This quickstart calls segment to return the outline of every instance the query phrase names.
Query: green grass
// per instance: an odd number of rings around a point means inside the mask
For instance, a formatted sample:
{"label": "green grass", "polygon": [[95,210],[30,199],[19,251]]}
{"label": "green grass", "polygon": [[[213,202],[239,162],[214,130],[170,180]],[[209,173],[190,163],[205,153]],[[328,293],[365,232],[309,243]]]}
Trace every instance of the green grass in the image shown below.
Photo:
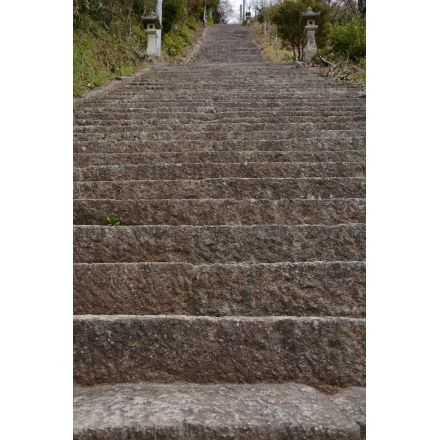
{"label": "green grass", "polygon": [[188,25],[181,23],[174,25],[170,32],[163,37],[162,42],[163,44],[162,51],[167,62],[173,62],[173,58],[176,58],[175,62],[181,57],[185,57],[188,53],[196,39],[200,36],[203,31],[203,26],[201,23],[194,20],[190,20]]}
{"label": "green grass", "polygon": [[146,42],[145,31],[133,23],[131,35],[124,36],[120,29],[122,25],[114,24],[112,31],[91,20],[87,20],[80,29],[74,29],[73,62],[73,93],[75,98],[81,96],[85,90],[98,87],[119,76],[127,76],[147,65],[140,55],[145,52]]}
{"label": "green grass", "polygon": [[108,226],[120,226],[121,220],[118,216],[111,215],[113,216],[107,216],[106,221]]}
{"label": "green grass", "polygon": [[[141,23],[131,22],[131,26],[127,19],[113,22],[111,28],[87,17],[82,20],[80,28],[74,29],[73,61],[73,97],[80,97],[86,91],[103,85],[107,82],[120,76],[127,76],[131,75],[148,64],[145,60],[147,41],[146,35]],[[190,16],[186,23],[175,24],[170,32],[162,37],[162,49],[163,59],[169,63],[178,62],[188,54],[194,43],[201,35],[203,31],[203,25]]]}
{"label": "green grass", "polygon": [[330,58],[331,62],[336,64],[336,68],[332,68],[324,64],[325,63],[320,64],[320,71],[324,76],[340,78],[341,79],[346,80],[363,88],[366,88],[366,58],[361,58],[356,61],[352,61],[338,57],[333,56]]}

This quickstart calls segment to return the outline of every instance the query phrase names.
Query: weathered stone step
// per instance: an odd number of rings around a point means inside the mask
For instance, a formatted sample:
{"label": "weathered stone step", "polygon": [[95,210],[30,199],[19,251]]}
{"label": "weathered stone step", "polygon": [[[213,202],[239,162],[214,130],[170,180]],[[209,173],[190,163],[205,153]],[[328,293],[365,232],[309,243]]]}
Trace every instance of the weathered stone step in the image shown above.
{"label": "weathered stone step", "polygon": [[322,102],[313,104],[308,100],[301,102],[289,100],[281,100],[251,101],[214,102],[206,99],[198,100],[183,100],[180,102],[170,100],[169,104],[165,107],[163,101],[157,103],[154,108],[148,107],[148,102],[142,103],[138,103],[127,100],[127,102],[119,100],[106,101],[102,98],[76,108],[74,114],[83,114],[93,112],[99,113],[112,112],[129,112],[136,114],[139,112],[145,112],[147,107],[149,115],[170,115],[186,113],[201,114],[221,114],[227,112],[231,112],[231,107],[235,113],[258,112],[275,112],[280,115],[286,111],[294,113],[316,115],[322,114],[326,115],[333,112],[336,114],[343,112],[345,114],[353,112],[365,111],[365,106],[353,100],[332,102]]}
{"label": "weathered stone step", "polygon": [[365,199],[298,200],[298,199],[263,200],[249,199],[242,200],[230,199],[219,200],[215,199],[196,199],[130,200],[99,200],[74,200],[74,224],[81,225],[106,225],[107,216],[117,214],[123,225],[235,225],[273,224],[286,225],[309,224],[322,224],[365,223]]}
{"label": "weathered stone step", "polygon": [[185,440],[212,440],[216,439],[261,440],[303,439],[316,440],[361,440],[365,438],[365,388],[351,387],[329,396],[307,386],[289,382],[281,384],[229,384],[225,385],[199,384],[125,384],[90,387],[74,387],[73,421],[74,425],[73,440],[117,440],[126,439]]}
{"label": "weathered stone step", "polygon": [[76,125],[74,130],[74,134],[82,134],[89,133],[91,134],[100,133],[110,134],[122,132],[126,133],[129,132],[136,134],[140,131],[148,130],[148,134],[154,135],[161,132],[194,133],[204,133],[222,131],[232,132],[234,134],[237,132],[244,133],[257,131],[260,132],[270,132],[274,130],[283,131],[310,131],[312,132],[324,130],[358,130],[365,129],[365,122],[316,122],[266,123],[256,121],[255,123],[217,123],[213,122],[207,123],[172,124],[174,123],[157,124],[154,120],[151,124],[143,121],[135,121],[129,120],[124,123],[113,124],[109,125],[86,125],[82,126]]}
{"label": "weathered stone step", "polygon": [[[230,74],[232,78],[243,81],[243,73],[254,74],[257,78],[263,76],[270,78],[270,75],[275,75],[283,77],[291,77],[294,75],[299,78],[312,78],[317,81],[326,79],[330,84],[338,82],[333,78],[324,78],[319,75],[319,69],[311,67],[301,68],[291,62],[279,63],[239,63],[241,64],[234,63],[222,62],[214,65],[210,63],[192,64],[151,66],[147,72],[142,77],[135,79],[142,81],[142,78],[162,80],[157,76],[158,72],[162,73],[165,79],[172,79],[175,77],[183,77],[190,78],[189,74],[193,72],[197,75],[197,79],[213,77],[225,78],[226,74]],[[348,83],[338,83],[340,87],[354,87]],[[245,77],[247,84],[251,83],[249,77]]]}
{"label": "weathered stone step", "polygon": [[275,90],[259,91],[258,89],[243,91],[239,88],[235,88],[225,91],[225,86],[219,84],[216,88],[212,88],[203,90],[194,90],[177,87],[173,90],[168,88],[160,89],[156,87],[149,89],[147,86],[138,90],[129,88],[120,89],[106,99],[102,97],[103,102],[115,101],[116,100],[138,102],[147,101],[154,105],[166,102],[172,102],[174,97],[176,102],[183,102],[198,101],[198,105],[211,101],[214,102],[221,102],[220,96],[224,96],[224,102],[233,101],[239,104],[243,102],[250,101],[254,102],[258,108],[262,108],[260,100],[271,102],[282,100],[287,100],[293,103],[307,103],[310,107],[314,101],[315,106],[319,108],[321,103],[332,104],[339,102],[343,104],[351,100],[357,101],[359,106],[365,104],[365,99],[359,91],[347,89],[331,93],[326,87],[319,88],[308,85],[301,87],[293,86]]}
{"label": "weathered stone step", "polygon": [[338,137],[300,137],[278,140],[250,139],[236,140],[232,139],[222,141],[205,139],[201,140],[182,139],[178,140],[154,140],[154,142],[146,140],[121,140],[117,141],[105,140],[84,140],[76,141],[73,146],[76,153],[91,152],[98,153],[120,153],[124,152],[128,153],[167,152],[210,151],[285,151],[294,152],[300,150],[327,151],[354,150],[360,149],[365,150],[366,146],[366,138],[364,133],[364,136],[336,138]]}
{"label": "weathered stone step", "polygon": [[[125,86],[163,85],[162,86],[181,84],[196,90],[205,86],[228,85],[244,90],[249,89],[256,89],[261,90],[261,84],[271,89],[286,85],[299,84],[320,85],[324,84],[328,87],[338,82],[333,79],[319,75],[316,69],[310,68],[300,69],[294,66],[288,66],[284,65],[282,70],[270,64],[260,66],[238,66],[234,65],[232,69],[227,65],[221,67],[209,68],[209,66],[182,66],[178,69],[171,70],[163,66],[159,68],[151,66],[138,77],[125,79]],[[355,88],[349,83],[338,83],[339,88]],[[242,75],[252,71],[252,80]]]}
{"label": "weathered stone step", "polygon": [[318,115],[312,110],[285,111],[271,110],[273,111],[261,110],[237,111],[222,111],[212,108],[206,111],[190,112],[179,112],[178,114],[166,112],[153,112],[147,109],[125,110],[111,110],[101,107],[97,109],[93,107],[79,109],[75,111],[74,116],[75,123],[84,124],[95,120],[110,124],[115,121],[132,120],[155,121],[160,122],[185,123],[193,121],[228,121],[245,122],[249,120],[253,122],[264,120],[268,122],[289,122],[293,120],[300,122],[308,121],[313,122],[318,119],[321,121],[336,121],[365,120],[365,111],[355,108],[345,111],[320,111]]}
{"label": "weathered stone step", "polygon": [[157,164],[93,166],[85,168],[74,168],[74,181],[111,181],[134,180],[164,180],[187,179],[191,180],[213,178],[226,178],[230,177],[247,178],[263,178],[267,177],[282,178],[323,177],[365,177],[365,163],[359,162],[318,162],[314,163],[304,162],[275,162],[269,163],[249,162],[247,163],[209,163]]}
{"label": "weathered stone step", "polygon": [[344,387],[365,385],[365,320],[357,318],[317,317],[210,317],[176,316],[79,315],[74,317],[74,384],[87,385],[146,382],[172,382],[179,381],[203,383],[240,383],[293,381],[315,386],[324,385]]}
{"label": "weathered stone step", "polygon": [[272,97],[281,96],[296,96],[323,95],[335,97],[357,96],[361,95],[359,89],[344,87],[337,87],[331,88],[325,80],[320,81],[294,78],[289,81],[279,82],[277,78],[266,84],[261,76],[260,81],[256,78],[255,83],[250,86],[244,86],[236,81],[226,81],[221,78],[217,77],[211,83],[199,81],[196,78],[194,83],[179,81],[175,79],[169,79],[168,82],[163,81],[160,83],[128,84],[124,87],[116,88],[112,94],[113,97],[139,96],[140,97],[149,95],[158,94],[154,99],[175,94],[178,96],[198,96],[209,95],[223,92],[227,98],[234,95],[243,97],[250,96]]}
{"label": "weathered stone step", "polygon": [[152,143],[158,140],[174,141],[178,140],[199,141],[225,141],[229,140],[244,141],[267,140],[290,140],[297,137],[308,138],[324,137],[327,138],[340,139],[345,137],[352,138],[365,138],[365,130],[319,129],[293,129],[284,131],[278,130],[274,127],[273,131],[263,130],[250,130],[246,132],[239,131],[235,132],[225,130],[213,131],[177,131],[156,131],[139,129],[135,130],[126,130],[115,132],[92,131],[85,133],[74,133],[74,141],[88,141],[95,140],[118,141],[129,140],[136,141],[143,140]]}
{"label": "weathered stone step", "polygon": [[304,262],[311,261],[363,261],[365,257],[365,224],[350,224],[333,226],[317,225],[283,226],[279,225],[233,226],[74,226],[74,263],[135,262],[186,262],[196,264],[247,262],[248,263]]}
{"label": "weathered stone step", "polygon": [[365,178],[335,178],[301,178],[297,179],[287,178],[282,179],[276,178],[252,179],[230,178],[194,180],[175,180],[165,181],[161,180],[100,182],[74,182],[74,199],[81,199],[216,199],[244,199],[248,198],[259,199],[300,199],[365,198]]}
{"label": "weathered stone step", "polygon": [[170,108],[171,113],[174,109],[213,106],[217,109],[229,109],[234,108],[241,109],[246,107],[255,109],[283,109],[283,108],[303,110],[313,110],[317,113],[321,110],[327,110],[338,106],[340,110],[346,108],[350,109],[357,108],[363,108],[365,105],[365,99],[357,95],[345,97],[317,96],[304,97],[288,95],[284,96],[262,96],[258,97],[234,96],[205,96],[207,95],[199,96],[195,95],[177,96],[174,94],[158,96],[128,95],[117,97],[112,94],[108,97],[104,96],[89,105],[98,107],[120,109],[129,108],[151,108],[153,113],[155,111],[163,112],[166,108]]}
{"label": "weathered stone step", "polygon": [[139,126],[163,129],[164,124],[171,126],[184,125],[190,128],[196,123],[200,123],[203,127],[207,123],[218,124],[222,124],[219,128],[230,125],[231,121],[235,124],[259,124],[262,130],[266,124],[276,124],[283,128],[284,124],[312,124],[316,125],[332,123],[343,126],[349,123],[361,126],[365,124],[365,115],[361,114],[353,115],[348,115],[345,111],[343,116],[323,116],[314,114],[302,116],[294,115],[289,116],[273,115],[259,115],[256,111],[254,116],[249,115],[235,116],[213,113],[209,114],[194,114],[186,116],[173,117],[168,114],[159,116],[150,112],[135,112],[126,113],[119,112],[114,114],[94,113],[83,117],[75,116],[75,124],[79,127],[135,127]]}
{"label": "weathered stone step", "polygon": [[219,152],[203,151],[195,151],[144,153],[75,153],[73,157],[74,166],[79,167],[83,167],[109,165],[130,165],[147,164],[166,163],[170,164],[177,163],[229,163],[252,162],[365,162],[366,158],[366,150],[357,150],[325,151],[309,151],[305,150],[285,151],[223,151]]}
{"label": "weathered stone step", "polygon": [[[350,93],[354,95],[360,94],[360,89],[356,87],[351,87],[346,84],[333,82],[326,78],[317,76],[313,74],[299,74],[297,70],[281,74],[269,71],[252,74],[252,83],[240,76],[248,74],[247,70],[228,72],[210,72],[205,69],[195,69],[190,71],[169,74],[151,70],[150,76],[145,75],[133,81],[128,79],[113,91],[119,96],[135,91],[141,94],[157,91],[162,93],[185,90],[193,95],[203,95],[203,92],[210,93],[217,93],[223,89],[227,90],[227,94],[234,92],[238,94],[249,95],[252,91],[257,95],[267,96],[270,90],[274,95],[283,94],[287,91],[297,90],[304,92],[325,93],[332,96]],[[331,90],[332,86],[336,90]]]}
{"label": "weathered stone step", "polygon": [[75,314],[110,315],[116,314],[147,315],[168,314],[210,316],[262,316],[279,315],[302,316],[332,316],[365,318],[365,263],[361,262],[232,264],[193,265],[186,263],[112,263],[94,264],[80,263],[74,265],[74,288],[73,305]]}

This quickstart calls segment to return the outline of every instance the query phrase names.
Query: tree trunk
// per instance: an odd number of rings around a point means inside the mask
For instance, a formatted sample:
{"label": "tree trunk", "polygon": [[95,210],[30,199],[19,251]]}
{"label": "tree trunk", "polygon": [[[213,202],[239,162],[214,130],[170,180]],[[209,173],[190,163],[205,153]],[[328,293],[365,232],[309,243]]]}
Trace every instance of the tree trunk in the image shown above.
{"label": "tree trunk", "polygon": [[358,10],[362,18],[364,19],[366,15],[366,0],[358,0]]}

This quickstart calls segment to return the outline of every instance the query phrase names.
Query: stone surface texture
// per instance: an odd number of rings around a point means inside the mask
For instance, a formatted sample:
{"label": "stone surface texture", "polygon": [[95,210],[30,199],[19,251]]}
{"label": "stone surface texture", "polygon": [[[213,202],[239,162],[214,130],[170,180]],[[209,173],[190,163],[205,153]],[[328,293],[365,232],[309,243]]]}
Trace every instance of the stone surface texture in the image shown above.
{"label": "stone surface texture", "polygon": [[167,382],[182,381],[206,383],[211,382],[246,382],[291,380],[312,385],[328,384],[334,386],[365,385],[365,324],[363,319],[330,317],[322,318],[272,316],[268,317],[204,317],[160,315],[154,316],[132,316],[116,315],[110,316],[78,315],[74,321],[74,380],[79,385],[126,382],[151,381]]}
{"label": "stone surface texture", "polygon": [[[201,46],[188,63],[180,65],[153,64],[145,71],[74,103],[73,187],[74,321],[74,439],[79,440],[212,439],[285,440],[360,440],[365,438],[365,343],[366,134],[364,91],[344,82],[320,76],[314,67],[266,63],[246,26],[220,25],[208,28]],[[118,216],[121,226],[108,226],[108,216]]]}
{"label": "stone surface texture", "polygon": [[145,384],[105,386],[89,388],[75,388],[74,393],[74,415],[76,422],[74,430],[74,439],[114,439],[116,431],[118,439],[192,439],[196,438],[213,439],[285,440],[290,439],[361,440],[359,426],[342,412],[328,397],[307,386],[297,384],[269,385],[263,384],[241,385],[199,385],[193,384],[171,385]]}
{"label": "stone surface texture", "polygon": [[129,263],[75,264],[74,269],[74,314],[133,314],[137,315],[182,314],[213,316],[268,316],[272,315],[365,317],[365,264],[349,262],[314,263],[226,264],[193,265],[186,263]]}

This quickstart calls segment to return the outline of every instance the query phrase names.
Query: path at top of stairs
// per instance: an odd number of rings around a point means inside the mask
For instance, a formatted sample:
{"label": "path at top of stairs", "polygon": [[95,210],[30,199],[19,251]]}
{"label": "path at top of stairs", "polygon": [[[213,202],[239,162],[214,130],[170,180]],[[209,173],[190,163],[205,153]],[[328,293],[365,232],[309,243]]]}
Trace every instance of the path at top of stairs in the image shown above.
{"label": "path at top of stairs", "polygon": [[[75,103],[74,116],[74,439],[364,439],[365,433],[365,94],[352,85],[321,77],[315,69],[288,64],[266,64],[246,27],[235,25],[217,25],[209,29],[199,50],[186,65],[154,65],[144,73],[99,96]],[[121,226],[107,226],[108,216],[120,217]]]}

